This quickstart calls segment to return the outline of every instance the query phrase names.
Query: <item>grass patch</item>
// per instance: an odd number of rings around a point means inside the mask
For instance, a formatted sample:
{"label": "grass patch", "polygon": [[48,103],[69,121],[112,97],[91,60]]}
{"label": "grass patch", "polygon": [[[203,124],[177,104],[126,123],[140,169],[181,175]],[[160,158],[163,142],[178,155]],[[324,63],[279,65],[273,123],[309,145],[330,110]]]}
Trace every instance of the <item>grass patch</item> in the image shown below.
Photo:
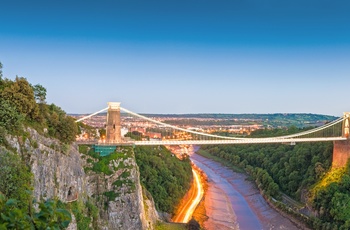
{"label": "grass patch", "polygon": [[90,146],[86,145],[79,145],[78,148],[79,148],[79,152],[83,154],[86,154],[87,155],[90,149]]}
{"label": "grass patch", "polygon": [[104,192],[103,195],[105,195],[108,199],[108,201],[114,201],[116,197],[118,197],[120,194],[113,191],[107,191],[109,192]]}
{"label": "grass patch", "polygon": [[82,201],[76,201],[71,203],[71,210],[73,213],[76,219],[78,230],[92,229],[89,226],[92,220],[87,214],[86,211],[87,211],[85,205]]}
{"label": "grass patch", "polygon": [[124,171],[120,176],[120,178],[127,178],[131,175],[129,171]]}
{"label": "grass patch", "polygon": [[136,187],[134,183],[130,180],[117,180],[113,182],[113,186],[114,185],[118,187],[122,187],[122,185],[126,185],[128,188],[129,186],[129,188],[128,192],[131,193],[135,191]]}
{"label": "grass patch", "polygon": [[[93,171],[97,173],[102,173],[106,175],[111,175],[118,169],[122,166],[125,167],[123,161],[120,162],[118,167],[116,167],[110,166],[111,161],[121,159],[125,160],[129,157],[126,154],[118,152],[114,152],[107,156],[101,156],[97,153],[91,148],[87,153],[86,155],[87,155],[97,160],[98,161],[93,161],[92,159],[88,159],[87,162],[92,164],[92,167],[86,167],[84,168],[85,172],[89,171]],[[85,152],[88,150],[84,147],[79,151]]]}
{"label": "grass patch", "polygon": [[187,229],[187,224],[179,223],[170,223],[158,222],[155,228],[157,230],[187,230],[188,228]]}

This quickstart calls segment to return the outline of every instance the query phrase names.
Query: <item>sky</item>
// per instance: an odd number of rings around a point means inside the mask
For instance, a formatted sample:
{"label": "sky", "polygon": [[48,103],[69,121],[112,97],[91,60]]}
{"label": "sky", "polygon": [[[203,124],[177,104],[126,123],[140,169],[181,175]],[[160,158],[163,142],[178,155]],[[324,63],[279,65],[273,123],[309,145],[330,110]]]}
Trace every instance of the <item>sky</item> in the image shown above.
{"label": "sky", "polygon": [[53,1],[0,0],[0,61],[3,65],[3,73],[5,78],[25,77],[33,84],[42,84],[47,90],[47,102],[56,104],[69,113],[91,113],[107,107],[109,101],[121,102],[121,106],[133,111],[143,113],[312,113],[340,116],[346,111],[350,111],[349,95],[350,73],[350,2],[346,0],[296,0],[292,1],[270,0],[185,0],[152,0],[142,1],[130,0],[90,1],[67,0]]}

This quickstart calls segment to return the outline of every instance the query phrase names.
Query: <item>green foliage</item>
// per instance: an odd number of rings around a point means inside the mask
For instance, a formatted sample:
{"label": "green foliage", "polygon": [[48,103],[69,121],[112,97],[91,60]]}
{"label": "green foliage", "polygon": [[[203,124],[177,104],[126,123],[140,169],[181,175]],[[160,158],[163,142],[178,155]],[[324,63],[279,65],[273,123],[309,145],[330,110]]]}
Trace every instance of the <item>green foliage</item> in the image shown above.
{"label": "green foliage", "polygon": [[10,199],[6,200],[5,196],[0,193],[0,229],[58,229],[63,229],[67,228],[71,220],[71,216],[69,212],[65,209],[59,208],[57,206],[57,202],[50,200],[43,202],[39,203],[39,212],[31,212],[32,209],[31,205],[28,212],[23,210],[18,207],[18,201],[14,199]]}
{"label": "green foliage", "polygon": [[13,82],[6,80],[6,86],[0,93],[1,98],[10,102],[16,109],[19,113],[24,115],[27,119],[32,120],[38,119],[40,115],[39,112],[39,108],[34,98],[34,94],[33,90],[31,86],[25,78],[16,77],[15,81]]}
{"label": "green foliage", "polygon": [[[225,146],[227,145],[213,146],[203,146],[201,150],[245,169],[255,180],[258,186],[263,190],[265,194],[276,198],[279,190],[297,199],[300,199],[302,190],[309,190],[311,195],[310,205],[317,211],[320,219],[314,218],[305,219],[312,226],[316,229],[350,229],[350,167],[330,170],[333,148],[332,143],[303,143],[293,146],[277,144],[244,145]],[[299,131],[295,127],[291,130],[264,130],[254,133],[255,136],[269,136],[279,134],[283,135]],[[285,211],[290,212],[281,206]],[[300,214],[299,218],[304,219]]]}
{"label": "green foliage", "polygon": [[[88,150],[88,147],[81,147],[80,151],[83,152],[87,152],[87,155],[96,159],[96,161],[88,160],[88,163],[92,163],[92,167],[88,167],[84,169],[87,170],[91,170],[97,173],[103,173],[106,175],[112,175],[117,168],[111,165],[110,164],[112,160],[124,159],[128,158],[128,154],[127,153],[119,152],[114,152],[109,155],[105,156],[101,156],[92,149],[92,148]],[[127,147],[123,149],[127,150]]]}
{"label": "green foliage", "polygon": [[115,153],[111,153],[110,155],[103,157],[99,157],[99,161],[93,164],[92,171],[99,173],[103,173],[107,175],[109,175],[113,174],[114,171],[111,169],[109,165],[112,160],[114,160],[118,159],[119,154]]}
{"label": "green foliage", "polygon": [[67,228],[71,220],[71,214],[65,209],[57,208],[56,206],[56,202],[52,200],[49,200],[43,203],[39,203],[39,207],[40,211],[38,213],[34,213],[33,223],[34,222],[35,223],[35,227],[38,229],[62,229]]}
{"label": "green foliage", "polygon": [[192,179],[191,167],[189,158],[185,156],[184,160],[180,160],[173,155],[169,150],[162,146],[156,147],[135,147],[135,155],[138,166],[139,166],[141,183],[152,195],[155,201],[156,207],[159,211],[171,213],[173,212],[175,207],[190,187],[190,183]]}
{"label": "green foliage", "polygon": [[67,116],[65,112],[59,107],[53,104],[52,104],[47,107],[48,113],[46,114],[46,118],[48,126],[48,130],[50,135],[60,140],[65,143],[70,143],[74,141],[76,136],[78,132],[78,128],[73,117]]}
{"label": "green foliage", "polygon": [[127,178],[131,175],[129,171],[124,171],[120,176],[120,178]]}
{"label": "green foliage", "polygon": [[[0,62],[0,82],[2,81],[3,73],[2,71],[3,66],[2,63]],[[1,83],[0,83],[1,84]]]}
{"label": "green foliage", "polygon": [[0,126],[12,134],[15,130],[20,132],[20,128],[22,124],[35,128],[39,133],[43,133],[43,129],[48,129],[49,135],[60,140],[62,143],[70,143],[74,141],[78,130],[75,121],[72,117],[67,116],[65,112],[60,108],[54,105],[46,105],[45,101],[46,97],[46,89],[40,84],[33,86],[24,78],[16,77],[15,82],[8,79],[1,80],[0,89]]}
{"label": "green foliage", "polygon": [[[75,217],[77,224],[77,226],[79,230],[92,229],[99,229],[98,224],[99,212],[97,206],[90,200],[88,200],[84,203],[83,201],[79,200],[65,205],[68,209],[72,211]],[[93,228],[90,227],[91,223]]]}
{"label": "green foliage", "polygon": [[294,146],[277,144],[241,145],[237,145],[231,146],[227,145],[217,146],[208,146],[201,148],[211,154],[233,163],[234,164],[243,168],[250,166],[254,168],[258,167],[264,169],[283,192],[297,199],[300,199],[300,192],[303,188],[307,188],[315,183],[324,170],[328,170],[331,164],[332,148],[332,143],[302,143]]}
{"label": "green foliage", "polygon": [[142,139],[142,135],[143,137],[142,133],[141,133],[137,131],[132,131],[134,132],[128,132],[125,136],[125,137],[129,137],[134,140],[137,141],[143,140]]}
{"label": "green foliage", "polygon": [[103,193],[108,199],[108,201],[114,201],[117,196],[118,198],[119,194],[113,191],[108,191]]}
{"label": "green foliage", "polygon": [[279,193],[279,188],[278,184],[275,183],[273,179],[266,170],[262,169],[263,168],[256,167],[253,174],[255,178],[259,188],[267,192],[264,194],[270,196],[277,198],[279,198],[280,194]]}
{"label": "green foliage", "polygon": [[333,169],[326,174],[319,183],[316,184],[312,191],[313,193],[313,197],[312,204],[314,209],[318,211],[321,219],[340,229],[350,229],[350,168],[349,163],[346,168]]}
{"label": "green foliage", "polygon": [[86,145],[79,145],[78,148],[79,148],[79,152],[83,154],[88,154],[88,152],[90,149],[90,147]]}
{"label": "green foliage", "polygon": [[20,124],[22,123],[24,119],[23,115],[19,113],[14,105],[7,100],[3,99],[5,98],[0,97],[0,127],[2,127],[7,130],[11,132],[19,129],[20,128]]}
{"label": "green foliage", "polygon": [[31,184],[32,179],[32,175],[30,171],[26,165],[22,162],[18,155],[12,154],[6,151],[6,152],[0,154],[0,192],[7,197],[11,198],[16,199],[20,208],[26,207],[30,200],[30,195],[29,191],[32,189]]}
{"label": "green foliage", "polygon": [[91,202],[90,201],[86,201],[85,206],[86,206],[88,213],[87,211],[88,216],[92,217],[93,230],[94,229],[98,229],[98,223],[97,221],[99,217],[99,210],[96,205],[95,205]]}
{"label": "green foliage", "polygon": [[35,99],[37,102],[42,104],[45,103],[46,97],[46,87],[45,89],[42,85],[38,84],[33,86],[32,86],[34,93]]}
{"label": "green foliage", "polygon": [[81,201],[76,201],[72,203],[72,207],[71,209],[76,219],[78,230],[81,230],[92,229],[89,227],[92,220],[90,216],[88,214],[88,210],[84,203]]}
{"label": "green foliage", "polygon": [[186,224],[174,223],[168,223],[162,222],[158,222],[156,226],[155,227],[156,230],[185,230],[189,229]]}

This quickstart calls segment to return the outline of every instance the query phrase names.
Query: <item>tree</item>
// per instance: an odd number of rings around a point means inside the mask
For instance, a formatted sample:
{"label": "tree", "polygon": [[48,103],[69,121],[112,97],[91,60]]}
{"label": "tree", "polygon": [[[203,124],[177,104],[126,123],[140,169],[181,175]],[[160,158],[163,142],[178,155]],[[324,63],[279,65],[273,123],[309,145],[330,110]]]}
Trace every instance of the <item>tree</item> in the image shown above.
{"label": "tree", "polygon": [[8,101],[3,99],[4,98],[0,98],[0,127],[2,127],[6,130],[10,131],[17,130],[24,119],[23,115],[19,114],[15,107]]}
{"label": "tree", "polygon": [[57,129],[56,136],[58,139],[65,143],[70,143],[74,141],[78,132],[77,124],[76,124],[74,119],[73,118],[66,115],[62,116],[61,116],[57,127],[55,128]]}
{"label": "tree", "polygon": [[50,135],[56,138],[65,143],[70,143],[74,141],[78,133],[78,129],[77,125],[72,117],[66,115],[66,113],[59,107],[54,104],[52,104],[48,106],[48,113],[46,114],[46,118],[48,126],[49,135]]}
{"label": "tree", "polygon": [[331,201],[331,205],[332,207],[330,210],[330,212],[334,219],[338,221],[342,221],[344,222],[348,220],[350,220],[350,196],[347,194],[341,193],[336,191]]}
{"label": "tree", "polygon": [[1,62],[0,63],[0,81],[2,81],[3,74],[2,71],[3,66]]}
{"label": "tree", "polygon": [[41,85],[39,84],[35,84],[37,85],[32,86],[34,92],[34,96],[36,101],[41,104],[44,104],[46,99],[46,88],[45,88]]}
{"label": "tree", "polygon": [[39,117],[39,109],[34,98],[34,94],[33,89],[26,79],[22,78],[16,77],[16,80],[13,82],[8,82],[8,84],[1,93],[1,96],[5,99],[9,101],[11,101],[16,108],[19,113],[23,114],[28,118],[33,120]]}

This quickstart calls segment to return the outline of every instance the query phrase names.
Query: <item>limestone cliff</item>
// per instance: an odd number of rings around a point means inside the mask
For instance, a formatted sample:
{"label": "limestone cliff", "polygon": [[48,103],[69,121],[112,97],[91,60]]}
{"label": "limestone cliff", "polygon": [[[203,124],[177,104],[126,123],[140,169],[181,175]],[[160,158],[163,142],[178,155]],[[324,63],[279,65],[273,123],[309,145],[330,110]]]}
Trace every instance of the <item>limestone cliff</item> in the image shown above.
{"label": "limestone cliff", "polygon": [[134,153],[131,147],[126,148],[119,148],[117,152],[119,152],[111,156],[106,173],[100,173],[96,166],[100,162],[92,157],[87,155],[87,162],[91,162],[85,167],[88,170],[89,190],[94,197],[98,200],[98,205],[101,211],[101,220],[99,224],[104,229],[153,229],[157,218],[154,205],[150,214],[148,206],[146,212],[144,204],[150,201],[144,200],[140,183],[138,168],[135,161]]}
{"label": "limestone cliff", "polygon": [[[65,145],[56,140],[39,135],[34,129],[26,129],[27,134],[25,138],[19,137],[8,136],[7,141],[30,164],[32,172],[34,176],[34,197],[38,200],[53,198],[59,199],[65,203],[78,202],[84,205],[88,201],[97,207],[98,211],[97,219],[93,220],[96,224],[90,223],[89,228],[106,229],[153,229],[158,218],[153,202],[145,196],[140,184],[139,173],[136,163],[132,147],[118,149],[118,151],[108,163],[105,159],[95,158],[86,154],[81,154],[78,150],[78,146],[74,144],[70,145]],[[76,216],[68,229],[77,229],[82,218]],[[82,215],[87,215],[88,220],[88,213],[84,213],[85,208],[81,208]],[[106,174],[104,170],[109,170]],[[101,169],[102,166],[106,167]]]}

